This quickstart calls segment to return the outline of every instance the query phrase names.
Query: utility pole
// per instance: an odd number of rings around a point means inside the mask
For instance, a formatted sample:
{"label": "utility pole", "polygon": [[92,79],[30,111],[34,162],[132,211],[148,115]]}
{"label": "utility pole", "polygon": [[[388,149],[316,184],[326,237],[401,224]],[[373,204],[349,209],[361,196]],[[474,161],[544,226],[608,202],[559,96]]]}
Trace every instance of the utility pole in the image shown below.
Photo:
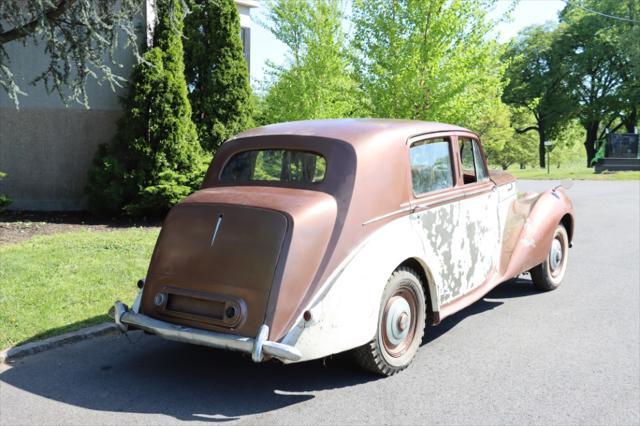
{"label": "utility pole", "polygon": [[550,153],[553,142],[549,141],[544,141],[544,144],[547,155],[547,174],[550,174]]}

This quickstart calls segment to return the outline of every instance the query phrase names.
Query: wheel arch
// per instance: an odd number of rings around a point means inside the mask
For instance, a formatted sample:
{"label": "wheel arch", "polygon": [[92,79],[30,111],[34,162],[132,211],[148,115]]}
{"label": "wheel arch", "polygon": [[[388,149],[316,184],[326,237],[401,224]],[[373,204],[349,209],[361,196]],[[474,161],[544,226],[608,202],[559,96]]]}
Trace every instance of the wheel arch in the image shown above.
{"label": "wheel arch", "polygon": [[427,317],[428,323],[434,323],[434,314],[439,311],[437,289],[432,275],[427,265],[421,260],[415,257],[411,257],[406,259],[395,268],[406,267],[416,271],[419,275],[420,280],[421,279],[427,300]]}
{"label": "wheel arch", "polygon": [[569,240],[570,245],[571,243],[573,238],[574,228],[574,219],[571,213],[567,213],[561,218],[560,222],[565,228],[567,232]]}

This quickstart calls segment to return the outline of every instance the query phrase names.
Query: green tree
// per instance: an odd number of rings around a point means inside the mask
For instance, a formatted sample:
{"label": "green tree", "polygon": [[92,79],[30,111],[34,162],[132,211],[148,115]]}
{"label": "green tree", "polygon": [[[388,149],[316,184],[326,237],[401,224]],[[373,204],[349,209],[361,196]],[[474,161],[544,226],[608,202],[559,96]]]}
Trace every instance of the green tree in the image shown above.
{"label": "green tree", "polygon": [[333,118],[348,117],[358,115],[357,105],[359,96],[356,82],[352,76],[348,55],[345,46],[346,38],[342,23],[344,16],[341,3],[337,0],[317,0],[312,3],[298,0],[276,0],[268,4],[266,27],[282,42],[288,47],[288,61],[283,67],[268,62],[268,77],[265,82],[266,93],[261,104],[260,121],[264,123],[305,119]]}
{"label": "green tree", "polygon": [[[635,33],[639,28],[635,24],[631,26],[623,19],[628,19],[628,13],[637,16],[638,3],[616,0],[582,1],[578,7],[571,2],[561,11],[560,18],[563,28],[554,48],[562,58],[563,63],[567,70],[567,86],[573,93],[579,104],[578,117],[586,132],[584,144],[587,156],[587,162],[590,166],[596,150],[595,143],[602,138],[607,130],[615,122],[621,119],[619,128],[626,122],[632,127],[634,120],[637,124],[637,112],[640,96],[640,90],[638,84],[637,65],[633,63],[638,47],[629,44],[630,40],[639,38]],[[610,16],[615,16],[622,19],[615,19]]]}
{"label": "green tree", "polygon": [[191,112],[184,75],[182,40],[183,13],[181,0],[170,0],[158,3],[158,21],[154,36],[154,47],[144,54],[144,61],[134,68],[129,94],[123,101],[124,112],[112,144],[100,146],[89,175],[88,190],[90,206],[96,212],[116,214],[161,214],[198,186],[204,171],[202,167],[203,161],[195,127],[191,119]]}
{"label": "green tree", "polygon": [[518,132],[513,129],[523,128],[531,124],[533,118],[532,114],[527,108],[511,108],[507,116],[510,121],[510,132],[505,132],[503,137],[505,138],[504,143],[500,144],[492,144],[486,145],[483,138],[483,145],[487,153],[490,164],[499,166],[505,170],[515,163],[522,168],[536,163],[538,139],[532,132]]}
{"label": "green tree", "polygon": [[552,166],[559,168],[564,164],[569,164],[574,163],[581,158],[582,147],[580,142],[584,140],[585,134],[585,130],[580,124],[578,120],[572,119],[568,124],[554,139],[549,158]]}
{"label": "green tree", "polygon": [[491,23],[487,17],[487,8],[493,3],[481,0],[433,0],[419,1],[405,0],[377,2],[358,0],[353,5],[354,44],[357,70],[370,114],[374,116],[444,121],[458,124],[473,128],[500,107],[503,84],[501,80],[504,68],[499,59],[501,47],[487,36]]}
{"label": "green tree", "polygon": [[503,101],[514,107],[529,110],[534,119],[533,123],[524,127],[516,128],[516,132],[523,133],[534,131],[538,133],[538,155],[540,167],[545,168],[545,147],[544,142],[552,139],[561,131],[575,111],[575,102],[571,95],[571,91],[567,89],[566,75],[562,66],[562,58],[554,51],[553,46],[557,33],[554,27],[549,25],[542,25],[528,27],[521,31],[515,39],[510,42],[502,59],[509,64],[504,76],[508,83],[502,97]]}
{"label": "green tree", "polygon": [[623,97],[626,101],[625,111],[623,115],[623,123],[628,133],[633,133],[638,126],[640,118],[639,114],[640,106],[640,3],[636,0],[627,0],[618,4],[626,6],[626,14],[624,14],[628,20],[623,23],[625,25],[619,25],[619,32],[617,40],[621,50],[628,53],[630,65],[628,68],[628,74],[626,79],[626,83],[623,88]]}
{"label": "green tree", "polygon": [[501,165],[499,161],[503,158],[502,154],[513,139],[514,131],[510,124],[511,117],[511,113],[508,107],[504,104],[499,104],[499,107],[491,114],[489,114],[477,121],[473,130],[478,133],[481,139],[483,148],[491,165],[500,165],[505,170],[508,166],[504,166],[504,161]]}
{"label": "green tree", "polygon": [[190,12],[185,19],[185,37],[184,44],[185,76],[190,89],[189,98],[192,109],[192,118],[197,128],[202,148],[208,152],[214,152],[220,144],[233,135],[252,126],[253,103],[246,60],[243,55],[238,11],[234,0],[190,0]]}
{"label": "green tree", "polygon": [[[0,5],[0,85],[18,108],[19,96],[25,94],[19,86],[11,69],[10,50],[5,49],[12,43],[33,43],[43,46],[43,54],[49,58],[48,65],[30,84],[43,83],[48,93],[54,92],[58,93],[63,102],[76,101],[88,107],[88,101],[85,88],[88,80],[94,78],[109,85],[112,89],[127,80],[112,71],[120,65],[113,54],[122,42],[120,35],[124,35],[127,45],[138,56],[136,27],[134,17],[138,16],[143,2],[136,0],[119,0],[116,7],[112,0],[1,0]],[[104,61],[108,54],[110,61]]]}

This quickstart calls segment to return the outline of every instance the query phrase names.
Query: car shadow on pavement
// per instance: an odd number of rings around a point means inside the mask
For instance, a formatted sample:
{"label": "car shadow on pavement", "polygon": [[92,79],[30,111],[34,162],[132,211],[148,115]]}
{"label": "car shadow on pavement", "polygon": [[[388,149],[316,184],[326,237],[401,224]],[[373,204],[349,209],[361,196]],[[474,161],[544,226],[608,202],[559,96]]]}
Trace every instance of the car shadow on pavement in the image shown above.
{"label": "car shadow on pavement", "polygon": [[442,320],[439,325],[427,328],[421,344],[423,346],[435,340],[444,335],[462,321],[467,318],[496,308],[506,302],[504,302],[496,299],[507,299],[511,298],[533,296],[542,293],[535,289],[530,279],[518,278],[504,282],[496,287],[479,300],[462,310]]}
{"label": "car shadow on pavement", "polygon": [[168,341],[134,331],[126,335],[98,338],[28,357],[13,363],[10,368],[0,374],[0,382],[39,396],[66,404],[98,411],[161,414],[181,420],[194,420],[220,422],[238,419],[243,416],[268,412],[313,399],[314,392],[352,386],[380,379],[359,369],[349,355],[341,354],[321,360],[291,365],[283,365],[275,361],[258,364],[252,362],[250,356]]}
{"label": "car shadow on pavement", "polygon": [[[340,354],[320,360],[285,366],[277,362],[253,363],[248,355],[167,341],[135,331],[127,335],[111,336],[93,339],[31,356],[14,362],[10,368],[0,374],[0,381],[27,392],[62,403],[98,411],[167,415],[180,420],[197,420],[215,422],[235,420],[248,415],[265,413],[313,399],[315,392],[364,384],[381,378],[362,371],[348,354]],[[441,336],[465,318],[496,308],[504,302],[482,299],[462,311],[444,320],[439,326],[431,328],[423,342],[427,343]],[[529,281],[516,280],[505,284],[488,294],[486,298],[499,299],[534,294],[528,291]]]}

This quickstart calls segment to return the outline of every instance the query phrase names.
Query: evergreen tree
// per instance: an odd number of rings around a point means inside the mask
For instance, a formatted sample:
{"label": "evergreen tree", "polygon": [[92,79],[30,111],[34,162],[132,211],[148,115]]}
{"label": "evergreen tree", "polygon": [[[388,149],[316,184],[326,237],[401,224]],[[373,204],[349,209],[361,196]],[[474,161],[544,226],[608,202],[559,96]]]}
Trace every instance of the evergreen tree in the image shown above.
{"label": "evergreen tree", "polygon": [[124,113],[118,124],[118,130],[111,145],[100,145],[89,176],[88,191],[90,207],[95,211],[116,214],[124,213],[136,215],[145,214],[161,214],[197,187],[204,172],[202,156],[195,127],[192,121],[184,74],[182,36],[183,12],[181,0],[158,1],[158,22],[154,36],[154,46],[144,54],[144,61],[134,68],[129,94],[123,101]]}
{"label": "evergreen tree", "polygon": [[252,122],[253,107],[247,65],[244,57],[240,35],[240,23],[237,8],[233,0],[190,0],[190,11],[185,20],[185,75],[190,89],[189,98],[193,111],[192,117],[197,129],[201,144],[205,151],[212,152],[223,142],[231,136],[251,126]]}

